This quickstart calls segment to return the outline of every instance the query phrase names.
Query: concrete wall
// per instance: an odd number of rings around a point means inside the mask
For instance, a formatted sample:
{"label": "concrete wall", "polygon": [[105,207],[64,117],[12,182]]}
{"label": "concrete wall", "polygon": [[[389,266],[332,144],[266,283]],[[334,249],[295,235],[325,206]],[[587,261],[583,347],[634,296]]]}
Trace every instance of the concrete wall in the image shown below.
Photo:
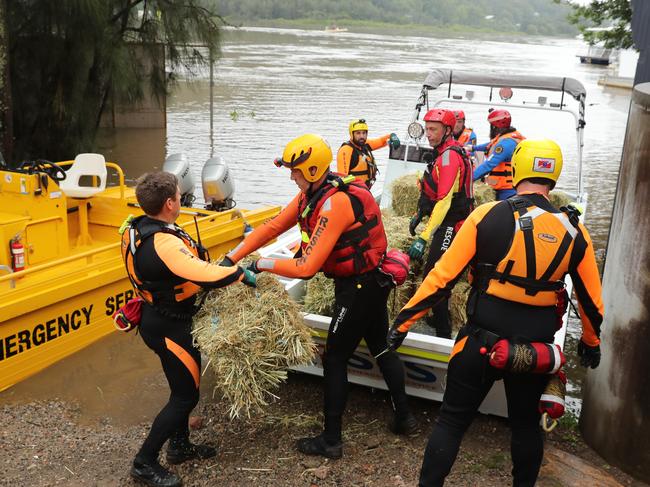
{"label": "concrete wall", "polygon": [[650,206],[650,83],[644,83],[634,87],[615,202],[603,280],[605,314],[601,336],[602,361],[597,369],[588,371],[585,383],[580,427],[586,441],[609,462],[638,478],[650,483]]}

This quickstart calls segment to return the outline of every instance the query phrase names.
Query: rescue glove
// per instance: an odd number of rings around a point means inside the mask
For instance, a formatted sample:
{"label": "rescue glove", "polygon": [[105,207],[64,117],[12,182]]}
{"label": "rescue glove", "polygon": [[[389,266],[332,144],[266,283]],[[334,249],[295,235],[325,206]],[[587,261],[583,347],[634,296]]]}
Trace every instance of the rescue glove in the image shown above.
{"label": "rescue glove", "polygon": [[231,267],[235,265],[235,263],[227,256],[225,256],[221,262],[220,261],[219,266],[226,267]]}
{"label": "rescue glove", "polygon": [[247,270],[248,270],[256,274],[258,274],[263,271],[258,267],[257,262],[259,261],[255,260],[254,260],[247,266]]}
{"label": "rescue glove", "polygon": [[419,236],[411,245],[408,252],[409,256],[414,259],[418,260],[422,260],[424,252],[426,245],[426,241]]}
{"label": "rescue glove", "polygon": [[412,217],[409,223],[409,232],[411,236],[415,236],[416,234],[416,229],[422,219],[423,215],[423,213],[419,208],[417,212],[413,217]]}
{"label": "rescue glove", "polygon": [[392,149],[395,150],[399,148],[401,144],[400,140],[396,134],[395,133],[391,133],[389,139],[389,144]]}
{"label": "rescue glove", "polygon": [[580,358],[580,364],[585,367],[589,367],[593,369],[597,368],[600,362],[601,358],[600,345],[592,346],[585,344],[581,339],[578,344],[577,351]]}
{"label": "rescue glove", "polygon": [[244,276],[241,282],[246,285],[250,287],[255,288],[257,287],[257,284],[256,275],[248,269],[243,269]]}
{"label": "rescue glove", "polygon": [[400,347],[409,332],[405,332],[399,331],[398,327],[394,327],[389,330],[386,338],[387,344],[387,349],[393,351]]}

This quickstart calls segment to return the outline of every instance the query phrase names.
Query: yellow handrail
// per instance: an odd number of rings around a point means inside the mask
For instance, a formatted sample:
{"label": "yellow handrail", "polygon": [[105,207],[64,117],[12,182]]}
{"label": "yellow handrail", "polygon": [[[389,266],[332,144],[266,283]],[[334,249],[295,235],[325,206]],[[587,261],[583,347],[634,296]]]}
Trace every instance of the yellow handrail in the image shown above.
{"label": "yellow handrail", "polygon": [[[118,174],[119,180],[120,194],[120,198],[123,199],[125,198],[125,179],[124,174],[122,168],[118,164],[111,162],[106,162],[105,165],[109,168],[115,169]],[[66,161],[57,162],[56,164],[60,166],[68,166],[73,164],[75,160],[70,160]]]}

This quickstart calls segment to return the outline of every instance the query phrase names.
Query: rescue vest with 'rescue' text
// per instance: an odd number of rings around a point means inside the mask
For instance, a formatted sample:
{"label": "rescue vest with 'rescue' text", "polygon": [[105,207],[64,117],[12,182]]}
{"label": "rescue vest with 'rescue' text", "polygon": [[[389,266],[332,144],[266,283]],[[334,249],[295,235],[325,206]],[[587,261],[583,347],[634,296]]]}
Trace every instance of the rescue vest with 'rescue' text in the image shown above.
{"label": "rescue vest with 'rescue' text", "polygon": [[368,187],[371,187],[374,183],[379,172],[370,145],[366,144],[360,148],[354,144],[348,141],[343,143],[341,147],[345,146],[350,147],[352,151],[349,168],[349,174],[357,177],[360,181],[365,182]]}
{"label": "rescue vest with 'rescue' text", "polygon": [[339,238],[333,250],[326,260],[321,269],[328,277],[347,277],[362,274],[376,269],[386,252],[387,242],[379,208],[370,191],[361,181],[344,182],[340,175],[333,174],[309,200],[304,194],[299,203],[298,220],[303,236],[301,251],[305,251],[309,243],[308,238],[312,235],[320,217],[320,210],[324,203],[334,194],[339,191],[343,191],[349,197],[355,218],[354,222]]}

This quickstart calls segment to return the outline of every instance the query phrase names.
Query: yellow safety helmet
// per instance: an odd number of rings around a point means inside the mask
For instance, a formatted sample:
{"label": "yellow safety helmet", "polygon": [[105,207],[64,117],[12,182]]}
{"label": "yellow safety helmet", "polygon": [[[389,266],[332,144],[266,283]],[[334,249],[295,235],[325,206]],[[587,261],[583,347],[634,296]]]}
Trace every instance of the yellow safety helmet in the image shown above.
{"label": "yellow safety helmet", "polygon": [[554,141],[547,139],[538,140],[526,139],[519,143],[515,149],[511,162],[513,177],[513,186],[515,187],[523,180],[531,178],[542,178],[551,180],[555,183],[559,179],[563,164],[563,158],[561,148]]}
{"label": "yellow safety helmet", "polygon": [[358,119],[351,121],[349,124],[349,133],[351,140],[353,136],[353,132],[358,131],[368,131],[368,126],[365,120],[366,119]]}
{"label": "yellow safety helmet", "polygon": [[327,141],[321,136],[314,134],[305,134],[293,140],[287,144],[284,150],[282,158],[274,161],[277,167],[283,166],[292,169],[299,169],[308,182],[315,182],[328,170],[333,157],[332,151]]}

